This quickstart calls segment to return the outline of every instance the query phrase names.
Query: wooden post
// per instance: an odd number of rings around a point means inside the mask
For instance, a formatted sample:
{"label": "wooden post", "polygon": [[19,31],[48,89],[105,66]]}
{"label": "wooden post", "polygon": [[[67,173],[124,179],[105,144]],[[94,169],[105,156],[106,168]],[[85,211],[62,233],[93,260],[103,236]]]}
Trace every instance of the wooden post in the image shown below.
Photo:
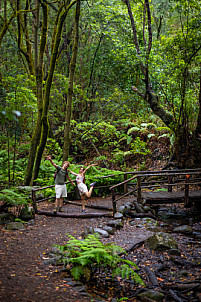
{"label": "wooden post", "polygon": [[35,190],[33,188],[32,191],[32,202],[33,208],[35,213],[37,213],[37,209],[36,198]]}
{"label": "wooden post", "polygon": [[173,178],[172,174],[171,176],[170,174],[168,177],[168,185],[169,183],[168,188],[168,192],[172,192],[172,185],[169,184],[172,184]]}
{"label": "wooden post", "polygon": [[186,207],[190,206],[189,197],[189,186],[188,182],[190,177],[190,175],[186,175],[185,178],[185,184],[186,182],[185,187],[185,192],[184,203],[185,208]]}
{"label": "wooden post", "polygon": [[[128,191],[128,186],[126,182],[124,185],[124,193],[125,195]],[[124,181],[128,180],[127,179],[127,174],[124,174]]]}
{"label": "wooden post", "polygon": [[141,202],[141,198],[142,200],[141,195],[141,178],[139,175],[137,178],[137,201],[140,202]]}
{"label": "wooden post", "polygon": [[113,210],[113,218],[116,212],[116,207],[115,194],[115,189],[112,189],[112,196]]}

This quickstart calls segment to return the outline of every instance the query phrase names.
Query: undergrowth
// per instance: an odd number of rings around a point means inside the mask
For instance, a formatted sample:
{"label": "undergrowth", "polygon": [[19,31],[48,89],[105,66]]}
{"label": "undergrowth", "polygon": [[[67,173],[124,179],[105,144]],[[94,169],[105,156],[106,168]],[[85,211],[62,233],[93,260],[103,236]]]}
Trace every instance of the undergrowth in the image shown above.
{"label": "undergrowth", "polygon": [[143,281],[140,277],[134,270],[139,270],[137,266],[133,261],[127,260],[121,257],[120,254],[126,254],[123,248],[112,243],[103,244],[100,239],[99,234],[89,234],[85,239],[81,240],[77,239],[70,235],[68,235],[70,239],[67,244],[61,246],[56,244],[56,246],[63,254],[63,262],[65,266],[69,268],[71,274],[75,280],[84,280],[88,281],[93,278],[93,274],[103,268],[106,274],[112,275],[113,278],[119,276],[123,279],[131,279],[135,282],[139,284],[144,285]]}

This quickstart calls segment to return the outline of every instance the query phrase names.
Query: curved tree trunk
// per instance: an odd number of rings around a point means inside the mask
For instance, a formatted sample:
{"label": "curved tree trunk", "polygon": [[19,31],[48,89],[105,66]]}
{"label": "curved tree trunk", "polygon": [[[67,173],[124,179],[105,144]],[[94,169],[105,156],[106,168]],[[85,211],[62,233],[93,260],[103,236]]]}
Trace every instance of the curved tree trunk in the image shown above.
{"label": "curved tree trunk", "polygon": [[[188,128],[187,119],[185,115],[184,104],[185,99],[186,87],[187,68],[184,70],[182,86],[183,95],[182,95],[180,112],[178,121],[176,121],[173,115],[165,110],[160,103],[159,96],[152,91],[152,87],[149,74],[149,68],[148,64],[149,60],[149,55],[151,51],[152,38],[151,17],[151,13],[149,5],[149,0],[144,0],[144,22],[145,22],[145,14],[147,17],[148,41],[146,41],[144,32],[143,32],[144,42],[144,50],[146,54],[146,64],[143,63],[140,57],[140,43],[138,42],[137,31],[135,25],[135,23],[130,4],[130,0],[121,0],[126,4],[131,24],[133,35],[134,43],[139,60],[142,73],[145,77],[145,84],[146,86],[145,93],[140,92],[136,87],[132,86],[132,90],[142,97],[149,105],[155,114],[160,117],[163,122],[175,133],[176,140],[174,146],[174,152],[173,156],[179,168],[184,168],[201,167],[201,75],[200,78],[199,111],[196,130],[194,131],[193,135],[191,135]],[[187,66],[200,49],[200,45],[193,53],[190,58],[187,58],[186,65]],[[145,24],[143,24],[143,31],[145,30]]]}

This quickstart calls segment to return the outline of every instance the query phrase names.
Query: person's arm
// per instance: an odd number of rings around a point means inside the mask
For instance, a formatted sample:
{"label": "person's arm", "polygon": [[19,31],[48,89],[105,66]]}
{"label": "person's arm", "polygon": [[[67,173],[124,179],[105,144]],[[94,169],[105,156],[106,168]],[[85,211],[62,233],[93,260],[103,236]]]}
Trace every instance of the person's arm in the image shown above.
{"label": "person's arm", "polygon": [[88,166],[87,166],[83,173],[85,174],[86,172],[90,167],[98,165],[99,164],[92,164]]}
{"label": "person's arm", "polygon": [[50,161],[52,165],[56,168],[59,166],[55,164],[52,160],[51,155],[50,157],[49,155],[45,158]]}
{"label": "person's arm", "polygon": [[68,169],[67,169],[70,173],[76,176],[78,175],[78,174]]}
{"label": "person's arm", "polygon": [[70,181],[73,186],[75,186],[75,183],[73,182],[69,176],[70,175],[67,175],[67,179]]}

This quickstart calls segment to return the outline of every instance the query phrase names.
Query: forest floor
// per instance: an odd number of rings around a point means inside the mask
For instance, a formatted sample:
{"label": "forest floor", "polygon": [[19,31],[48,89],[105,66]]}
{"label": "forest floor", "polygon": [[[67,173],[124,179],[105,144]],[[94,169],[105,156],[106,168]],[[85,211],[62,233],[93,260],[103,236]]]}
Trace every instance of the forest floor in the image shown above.
{"label": "forest floor", "polygon": [[[55,265],[45,265],[44,261],[48,258],[48,254],[55,244],[63,245],[68,241],[67,234],[72,235],[77,238],[81,238],[81,234],[88,226],[97,227],[102,223],[112,219],[107,217],[97,218],[73,218],[49,217],[42,215],[36,215],[34,223],[27,223],[25,230],[9,231],[5,230],[4,226],[0,226],[0,297],[0,301],[9,302],[20,301],[33,302],[46,301],[50,302],[71,301],[111,301],[115,294],[116,288],[109,287],[109,294],[105,292],[103,288],[99,287],[99,294],[97,288],[93,291],[93,285],[89,291],[91,296],[84,292],[69,284],[68,279],[63,276],[61,268]],[[146,264],[152,271],[157,271],[158,265],[158,259],[170,266],[160,277],[156,277],[163,292],[168,292],[163,283],[173,285],[175,280],[186,283],[200,280],[201,265],[192,265],[196,258],[201,260],[201,242],[180,234],[173,234],[179,245],[179,249],[182,253],[181,257],[190,265],[184,268],[181,263],[176,265],[174,260],[166,253],[158,254],[154,253],[142,245],[130,252],[129,256],[132,261],[137,261],[142,268]],[[137,225],[130,226],[129,219],[124,222],[124,227],[108,238],[103,240],[105,242],[114,242],[125,249],[129,249],[134,246],[139,242],[143,242],[151,233],[142,225]],[[187,297],[184,292],[180,301],[199,301],[199,293],[192,293]],[[64,209],[67,213],[76,212],[80,212],[82,208],[69,204],[65,204]],[[92,198],[90,202],[100,204],[111,205],[111,199]],[[193,226],[195,231],[199,233],[201,229],[198,220]],[[178,301],[167,294],[164,301]],[[127,301],[138,301],[135,295],[131,295]],[[142,272],[141,276],[147,285],[149,282]],[[87,208],[88,212],[94,212],[94,210]],[[184,274],[177,275],[185,269]],[[47,204],[48,207],[53,207],[53,204]],[[126,288],[125,283],[122,287]]]}

